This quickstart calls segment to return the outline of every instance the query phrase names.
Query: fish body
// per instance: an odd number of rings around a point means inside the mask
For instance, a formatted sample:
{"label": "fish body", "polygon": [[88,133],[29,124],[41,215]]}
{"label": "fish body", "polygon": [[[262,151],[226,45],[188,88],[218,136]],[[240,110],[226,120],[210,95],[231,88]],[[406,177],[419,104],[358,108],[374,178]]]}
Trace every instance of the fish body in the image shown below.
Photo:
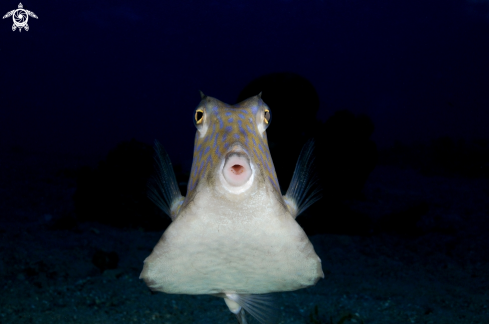
{"label": "fish body", "polygon": [[173,219],[150,255],[145,261],[141,277],[152,290],[175,294],[209,294],[224,298],[230,310],[236,314],[241,324],[245,321],[242,309],[246,309],[261,322],[267,322],[266,315],[254,306],[268,303],[261,294],[295,290],[313,285],[324,276],[320,260],[307,236],[295,219],[307,206],[319,198],[318,191],[311,191],[315,180],[312,170],[312,142],[307,144],[301,156],[288,192],[282,196],[267,142],[266,129],[271,121],[271,111],[259,95],[232,106],[210,97],[203,96],[194,114],[194,122],[197,128],[192,167],[186,197],[181,196],[167,155],[157,143],[158,176],[149,197]]}

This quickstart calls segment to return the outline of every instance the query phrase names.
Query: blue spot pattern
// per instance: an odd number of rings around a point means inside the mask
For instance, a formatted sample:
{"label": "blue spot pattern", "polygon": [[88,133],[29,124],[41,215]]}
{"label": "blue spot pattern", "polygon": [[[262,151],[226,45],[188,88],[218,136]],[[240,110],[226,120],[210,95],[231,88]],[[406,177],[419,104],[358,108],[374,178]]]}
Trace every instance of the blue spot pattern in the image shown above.
{"label": "blue spot pattern", "polygon": [[244,101],[234,106],[226,104],[214,98],[208,97],[202,100],[198,107],[204,110],[204,124],[207,124],[207,131],[202,137],[198,130],[195,139],[192,169],[188,186],[187,197],[191,196],[192,192],[196,191],[200,179],[204,178],[210,172],[215,172],[214,168],[219,167],[221,160],[229,149],[231,145],[237,142],[241,145],[250,156],[254,163],[260,167],[261,171],[271,183],[275,190],[280,191],[274,167],[269,150],[267,140],[260,135],[258,131],[256,117],[258,111],[263,111],[269,108],[262,100],[255,96]]}

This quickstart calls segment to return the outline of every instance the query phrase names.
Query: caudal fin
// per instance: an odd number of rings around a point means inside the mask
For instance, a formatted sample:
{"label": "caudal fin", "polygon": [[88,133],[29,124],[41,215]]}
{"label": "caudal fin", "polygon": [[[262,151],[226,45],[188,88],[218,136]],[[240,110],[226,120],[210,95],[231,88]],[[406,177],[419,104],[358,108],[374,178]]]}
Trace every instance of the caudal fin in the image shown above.
{"label": "caudal fin", "polygon": [[260,324],[272,324],[277,323],[278,317],[278,310],[274,304],[272,295],[268,294],[225,294],[224,298],[232,301],[238,304],[241,307],[229,307],[234,304],[227,301],[226,303],[232,312],[235,313],[240,324],[247,324],[246,320],[245,311],[255,318]]}

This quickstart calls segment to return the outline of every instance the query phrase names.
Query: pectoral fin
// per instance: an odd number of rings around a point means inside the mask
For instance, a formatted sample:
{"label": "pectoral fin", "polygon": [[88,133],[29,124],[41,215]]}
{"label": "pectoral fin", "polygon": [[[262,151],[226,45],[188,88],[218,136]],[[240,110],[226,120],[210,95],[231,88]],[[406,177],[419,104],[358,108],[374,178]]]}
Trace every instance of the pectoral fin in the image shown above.
{"label": "pectoral fin", "polygon": [[184,198],[181,194],[173,169],[170,159],[167,153],[158,141],[155,141],[155,146],[156,176],[152,179],[148,185],[149,189],[148,196],[155,204],[173,220],[177,217],[180,207],[183,202]]}
{"label": "pectoral fin", "polygon": [[284,199],[290,211],[295,218],[299,215],[315,202],[321,198],[319,179],[315,169],[315,159],[313,154],[314,148],[314,142],[311,138],[304,146],[301,152],[290,184]]}

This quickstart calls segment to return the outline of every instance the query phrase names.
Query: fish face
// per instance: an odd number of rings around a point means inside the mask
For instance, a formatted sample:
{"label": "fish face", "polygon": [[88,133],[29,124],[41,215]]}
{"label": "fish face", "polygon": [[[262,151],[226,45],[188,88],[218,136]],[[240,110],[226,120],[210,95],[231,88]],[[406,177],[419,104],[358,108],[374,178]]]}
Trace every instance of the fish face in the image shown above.
{"label": "fish face", "polygon": [[266,189],[280,196],[280,189],[267,142],[266,130],[271,121],[271,110],[258,95],[235,105],[228,105],[214,98],[204,96],[194,112],[194,123],[197,129],[195,140],[192,168],[188,186],[187,197],[193,197],[202,187],[213,188],[230,199],[238,199],[248,193]]}

